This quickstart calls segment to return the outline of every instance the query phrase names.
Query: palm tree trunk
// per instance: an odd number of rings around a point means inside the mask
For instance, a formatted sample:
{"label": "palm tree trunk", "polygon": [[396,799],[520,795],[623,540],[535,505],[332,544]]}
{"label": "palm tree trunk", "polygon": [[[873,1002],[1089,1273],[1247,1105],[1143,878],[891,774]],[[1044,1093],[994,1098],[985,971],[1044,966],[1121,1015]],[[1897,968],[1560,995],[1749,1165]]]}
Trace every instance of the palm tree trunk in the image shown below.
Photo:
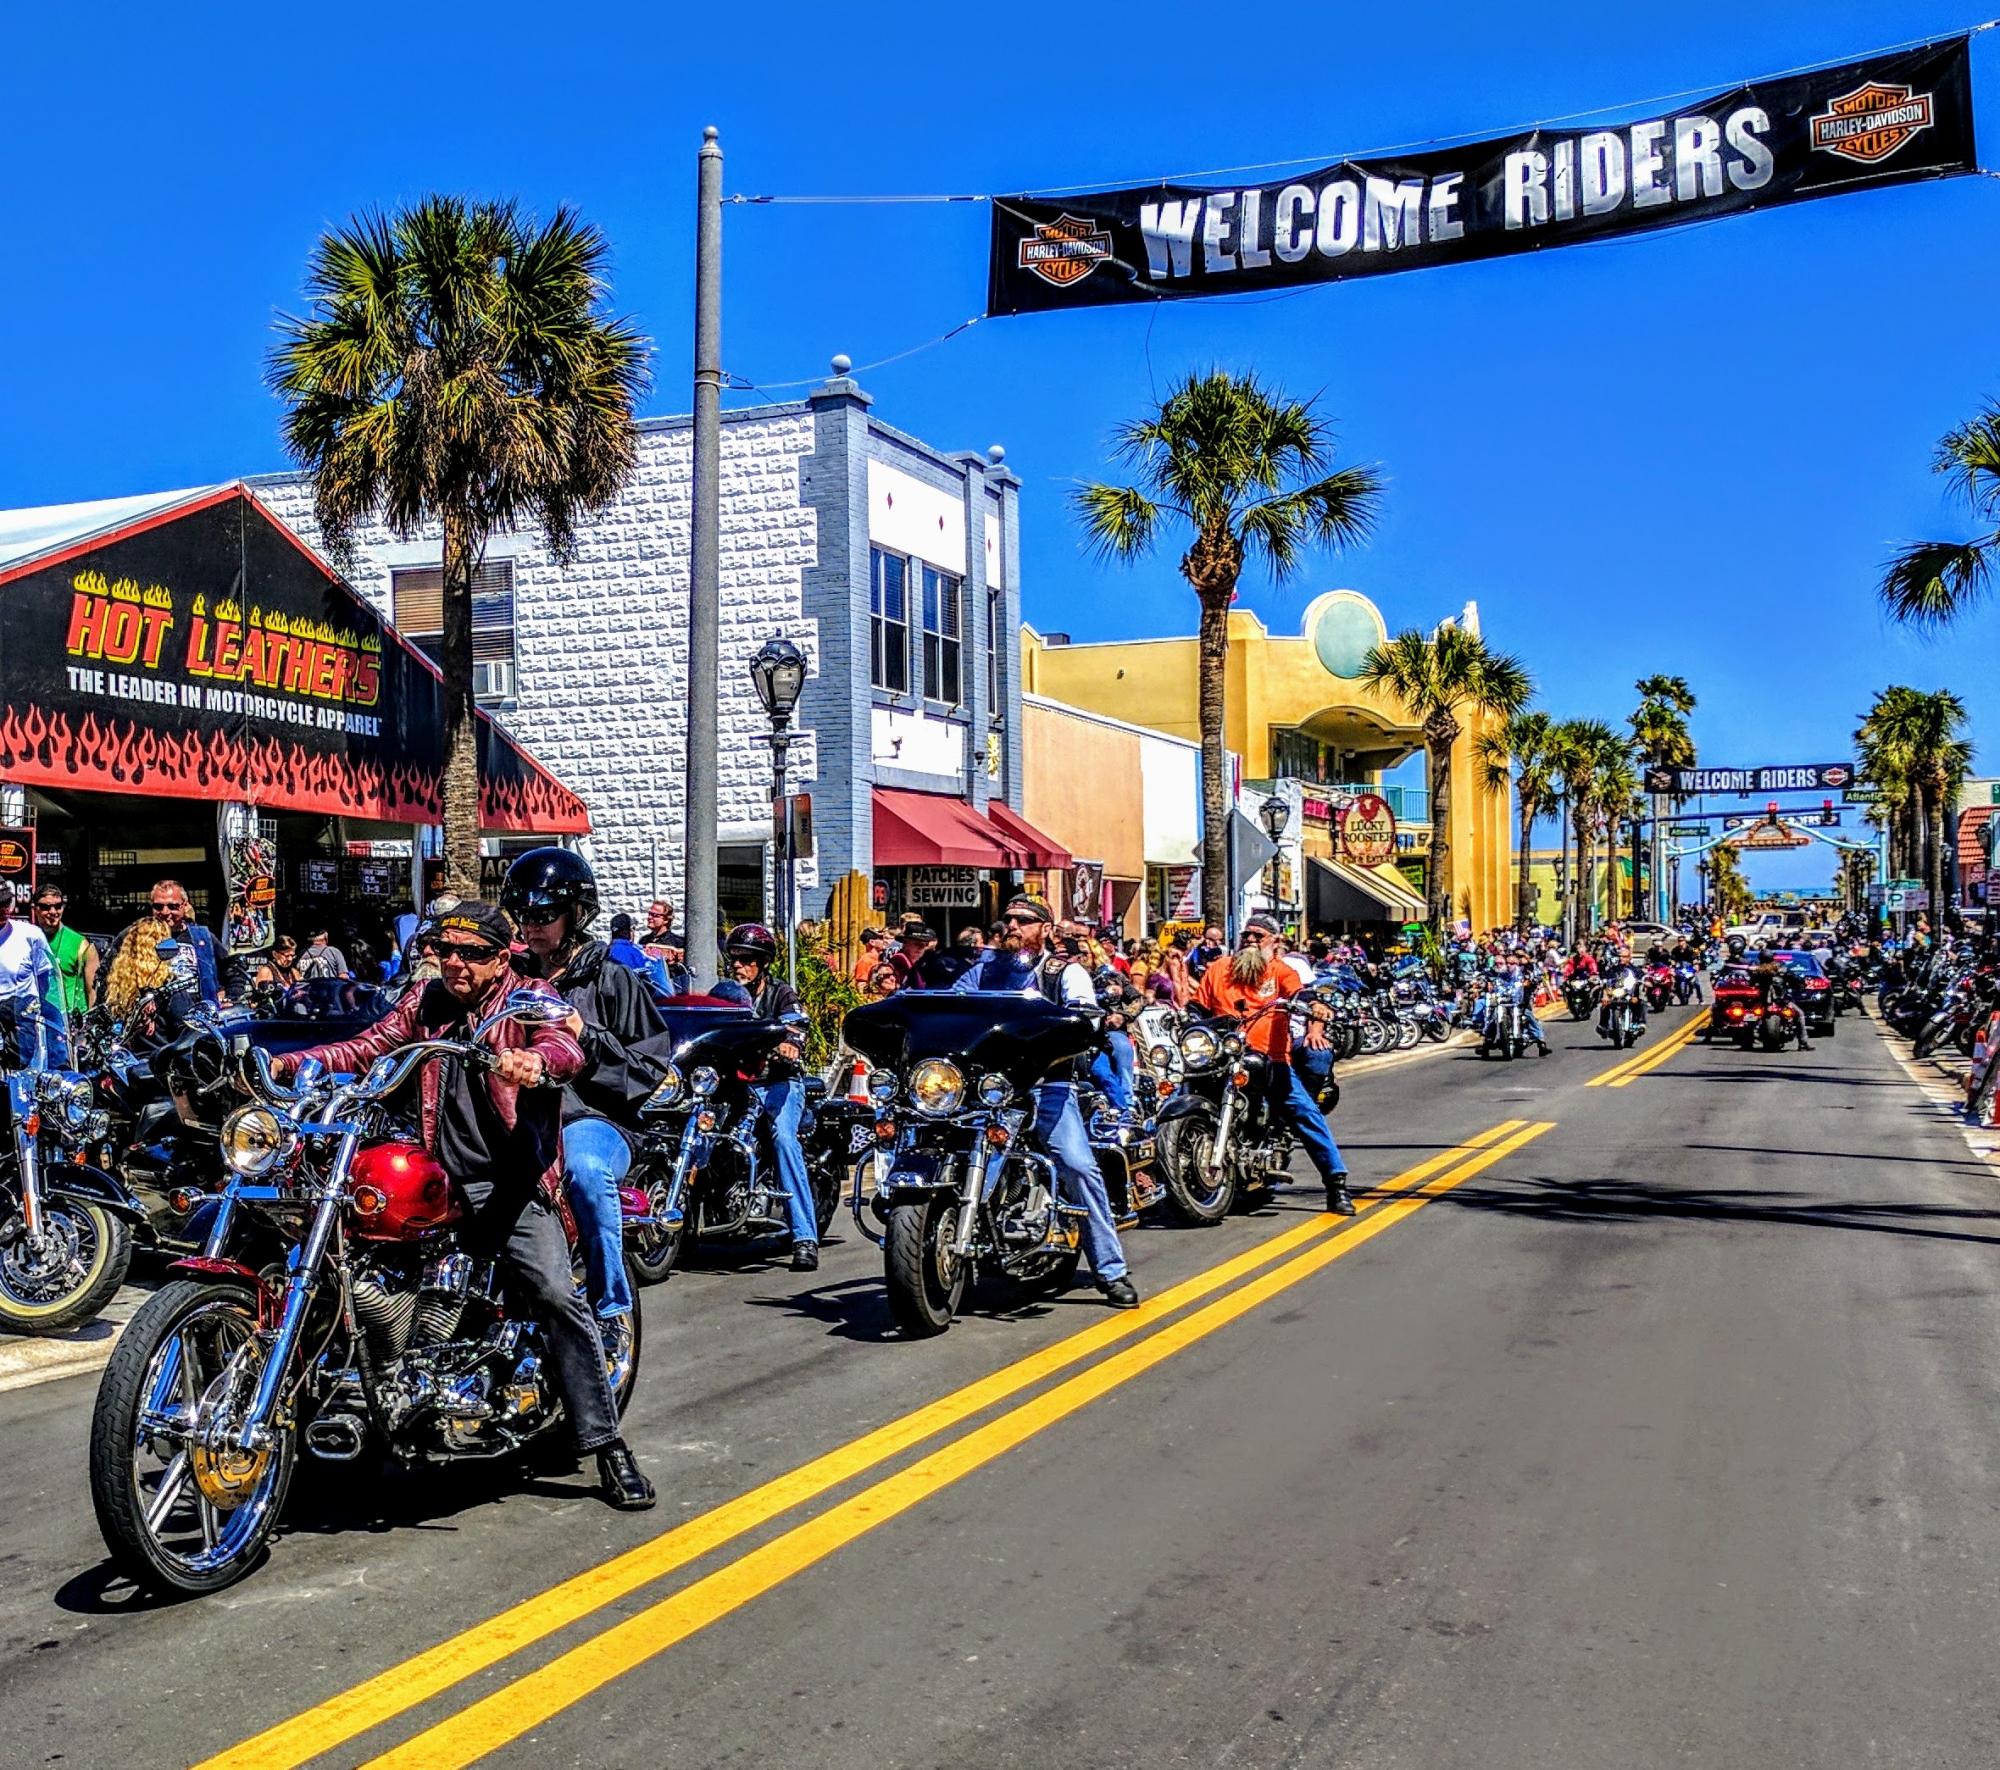
{"label": "palm tree trunk", "polygon": [[1225,702],[1229,601],[1231,588],[1202,595],[1199,643],[1198,711],[1201,745],[1203,826],[1203,904],[1205,921],[1230,933],[1230,882],[1228,876],[1228,829],[1230,809],[1227,790],[1225,742]]}
{"label": "palm tree trunk", "polygon": [[447,513],[443,522],[441,667],[443,712],[442,837],[446,889],[467,898],[479,895],[480,867],[479,843],[480,799],[477,760],[477,725],[473,693],[472,578],[477,554],[485,537],[475,537],[469,520],[461,513]]}
{"label": "palm tree trunk", "polygon": [[1432,927],[1442,936],[1450,926],[1454,911],[1449,830],[1449,820],[1452,782],[1449,743],[1442,747],[1434,742],[1429,744],[1431,818],[1432,829],[1429,868],[1429,889]]}
{"label": "palm tree trunk", "polygon": [[1536,816],[1536,807],[1531,797],[1523,795],[1520,802],[1519,865],[1516,920],[1517,932],[1525,935],[1533,922],[1535,903],[1530,872],[1532,831]]}
{"label": "palm tree trunk", "polygon": [[1947,907],[1950,871],[1950,855],[1948,846],[1949,810],[1946,792],[1940,782],[1929,795],[1931,819],[1930,844],[1931,877],[1927,882],[1934,928],[1942,930],[1944,912]]}

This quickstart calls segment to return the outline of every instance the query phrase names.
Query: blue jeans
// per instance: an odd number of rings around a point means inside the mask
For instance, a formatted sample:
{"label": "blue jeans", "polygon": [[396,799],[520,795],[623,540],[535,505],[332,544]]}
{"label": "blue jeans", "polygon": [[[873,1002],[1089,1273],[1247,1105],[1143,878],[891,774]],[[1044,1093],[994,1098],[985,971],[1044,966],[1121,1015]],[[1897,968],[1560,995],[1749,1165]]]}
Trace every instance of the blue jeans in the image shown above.
{"label": "blue jeans", "polygon": [[585,1117],[565,1122],[562,1131],[565,1189],[584,1257],[588,1292],[598,1317],[609,1318],[632,1312],[633,1298],[624,1261],[622,1206],[618,1189],[631,1167],[631,1149],[617,1127],[603,1118]]}
{"label": "blue jeans", "polygon": [[1083,1207],[1086,1213],[1081,1232],[1082,1249],[1097,1280],[1107,1284],[1125,1275],[1128,1269],[1108,1201],[1107,1191],[1077,1105],[1074,1085],[1053,1082],[1035,1089],[1036,1116],[1032,1130],[1056,1165],[1059,1191],[1065,1203]]}
{"label": "blue jeans", "polygon": [[1136,1054],[1133,1042],[1128,1033],[1115,1030],[1107,1034],[1108,1051],[1101,1051],[1093,1057],[1091,1068],[1092,1079],[1114,1108],[1125,1112],[1133,1106],[1136,1095]]}
{"label": "blue jeans", "polygon": [[1277,1083],[1278,1065],[1272,1065],[1273,1085],[1279,1115],[1290,1123],[1323,1182],[1329,1186],[1346,1175],[1346,1165],[1324,1117],[1297,1071],[1287,1064],[1282,1068],[1283,1084]]}
{"label": "blue jeans", "polygon": [[800,1139],[800,1125],[805,1100],[801,1082],[789,1079],[768,1084],[763,1091],[764,1114],[769,1124],[779,1178],[785,1192],[794,1242],[818,1243],[817,1216]]}

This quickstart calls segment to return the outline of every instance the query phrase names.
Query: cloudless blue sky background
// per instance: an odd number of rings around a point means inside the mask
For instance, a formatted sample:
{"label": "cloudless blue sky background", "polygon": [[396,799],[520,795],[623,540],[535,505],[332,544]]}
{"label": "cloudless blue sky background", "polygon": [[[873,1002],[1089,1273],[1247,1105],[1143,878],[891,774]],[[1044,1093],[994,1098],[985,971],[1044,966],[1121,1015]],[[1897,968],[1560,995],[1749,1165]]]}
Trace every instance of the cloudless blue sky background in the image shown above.
{"label": "cloudless blue sky background", "polygon": [[[928,5],[555,8],[476,5],[41,9],[14,17],[0,83],[0,227],[12,260],[0,285],[0,506],[40,504],[208,482],[285,465],[260,363],[322,227],[438,189],[578,205],[616,244],[617,300],[657,341],[655,413],[689,406],[694,158],[704,123],[721,127],[730,193],[1005,193],[1355,152],[1710,88],[1981,23],[1974,0],[1768,0],[1754,7],[1610,7],[1597,0],[1359,8],[1154,4],[964,10]],[[1390,482],[1384,524],[1370,545],[1242,595],[1274,631],[1292,631],[1313,594],[1346,583],[1374,597],[1395,629],[1479,603],[1489,639],[1524,656],[1556,713],[1624,717],[1641,672],[1681,672],[1696,687],[1702,761],[1729,764],[1839,759],[1872,692],[1889,681],[1957,688],[1971,703],[1982,769],[2000,773],[2000,606],[1937,642],[1909,637],[1878,617],[1873,584],[1899,539],[1965,532],[1927,468],[1934,439],[1999,389],[2000,186],[1967,178],[1836,199],[1636,240],[1310,290],[1282,298],[996,320],[861,377],[883,419],[948,449],[1002,443],[1022,479],[1026,617],[1081,639],[1191,632],[1194,608],[1168,550],[1149,568],[1108,570],[1083,557],[1064,493],[1104,469],[1107,433],[1190,366],[1254,368],[1336,419],[1343,457],[1379,463]],[[987,209],[964,205],[726,210],[725,363],[761,386],[818,378],[837,350],[864,366],[932,340],[983,307]],[[1980,139],[2000,155],[2000,30],[1973,40]],[[1832,851],[1757,862],[1760,881],[1824,881]]]}

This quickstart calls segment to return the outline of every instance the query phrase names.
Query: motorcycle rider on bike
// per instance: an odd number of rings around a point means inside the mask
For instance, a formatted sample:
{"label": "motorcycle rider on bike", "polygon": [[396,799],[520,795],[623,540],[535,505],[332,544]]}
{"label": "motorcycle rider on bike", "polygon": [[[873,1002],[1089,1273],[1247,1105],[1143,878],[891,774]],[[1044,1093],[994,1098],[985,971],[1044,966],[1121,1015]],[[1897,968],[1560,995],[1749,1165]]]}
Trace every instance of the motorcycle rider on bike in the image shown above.
{"label": "motorcycle rider on bike", "polygon": [[[422,1069],[420,1124],[423,1144],[446,1170],[471,1209],[466,1242],[498,1257],[510,1285],[523,1294],[546,1333],[550,1364],[574,1430],[579,1455],[596,1455],[606,1500],[617,1509],[638,1510],[654,1506],[656,1494],[623,1440],[595,1317],[573,1282],[570,1246],[555,1203],[561,1172],[561,1087],[586,1069],[581,1020],[573,1014],[567,1024],[528,1026],[522,1044],[500,1044],[483,1071],[449,1057]],[[355,1038],[273,1058],[273,1074],[288,1081],[306,1056],[341,1072],[364,1072],[375,1059],[422,1038],[462,1036],[501,1007],[520,980],[510,967],[511,922],[497,904],[466,899],[438,919],[435,937],[442,978],[407,993],[387,1015]]]}
{"label": "motorcycle rider on bike", "polygon": [[[818,1220],[800,1135],[804,1104],[802,1047],[792,1040],[780,1046],[772,1062],[771,1079],[762,1086],[762,1116],[771,1137],[777,1170],[786,1194],[793,1244],[791,1270],[808,1273],[818,1269]],[[792,985],[770,974],[779,946],[775,935],[764,925],[743,922],[732,929],[725,940],[725,953],[733,980],[743,989],[759,1019],[777,1021],[802,1009]]]}
{"label": "motorcycle rider on bike", "polygon": [[1209,967],[1191,1003],[1205,1013],[1244,1023],[1244,1041],[1267,1058],[1274,1113],[1295,1132],[1325,1186],[1327,1211],[1352,1216],[1355,1210],[1348,1187],[1348,1170],[1326,1120],[1291,1061],[1289,1014],[1279,1011],[1258,1013],[1274,1001],[1297,994],[1301,986],[1295,973],[1276,956],[1277,924],[1261,912],[1246,921],[1237,954]]}
{"label": "motorcycle rider on bike", "polygon": [[581,854],[548,846],[527,852],[511,863],[500,893],[500,905],[518,926],[525,953],[516,956],[517,969],[550,982],[581,1018],[586,1068],[565,1087],[562,1103],[563,1184],[583,1248],[589,1294],[603,1333],[618,1334],[635,1306],[624,1257],[621,1184],[630,1170],[633,1152],[620,1125],[636,1130],[638,1108],[659,1081],[662,1066],[631,1048],[667,1030],[639,973],[608,960],[608,947],[586,932],[600,905],[594,873]]}
{"label": "motorcycle rider on bike", "polygon": [[[1797,981],[1789,969],[1778,962],[1773,949],[1762,949],[1749,975],[1758,986],[1761,1006],[1780,1005],[1795,1002],[1799,994]],[[1796,1017],[1797,1038],[1800,1051],[1812,1050],[1806,1017],[1801,1006]]]}
{"label": "motorcycle rider on bike", "polygon": [[[1072,1082],[1054,1080],[1035,1089],[1036,1118],[1032,1131],[1054,1162],[1066,1201],[1085,1208],[1081,1242],[1096,1282],[1113,1308],[1135,1308],[1139,1302],[1112,1216],[1105,1184],[1086,1132]],[[1047,905],[1032,897],[1018,896],[1008,902],[1001,918],[1005,933],[951,986],[954,994],[994,991],[1043,997],[1055,1006],[1096,1011],[1097,993],[1084,966],[1049,953],[1053,917]],[[1210,965],[1227,970],[1226,959]]]}

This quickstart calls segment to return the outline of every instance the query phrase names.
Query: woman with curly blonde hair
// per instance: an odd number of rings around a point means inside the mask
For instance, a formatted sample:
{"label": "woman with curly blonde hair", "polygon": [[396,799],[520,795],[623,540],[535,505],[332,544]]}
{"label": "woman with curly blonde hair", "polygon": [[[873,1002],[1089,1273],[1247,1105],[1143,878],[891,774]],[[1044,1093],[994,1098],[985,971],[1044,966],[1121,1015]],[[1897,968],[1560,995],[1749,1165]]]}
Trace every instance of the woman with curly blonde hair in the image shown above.
{"label": "woman with curly blonde hair", "polygon": [[136,1002],[148,991],[164,987],[172,971],[171,962],[157,954],[158,944],[174,938],[171,926],[164,920],[148,917],[135,922],[125,935],[110,964],[104,988],[104,1001],[121,1027],[130,1020]]}

